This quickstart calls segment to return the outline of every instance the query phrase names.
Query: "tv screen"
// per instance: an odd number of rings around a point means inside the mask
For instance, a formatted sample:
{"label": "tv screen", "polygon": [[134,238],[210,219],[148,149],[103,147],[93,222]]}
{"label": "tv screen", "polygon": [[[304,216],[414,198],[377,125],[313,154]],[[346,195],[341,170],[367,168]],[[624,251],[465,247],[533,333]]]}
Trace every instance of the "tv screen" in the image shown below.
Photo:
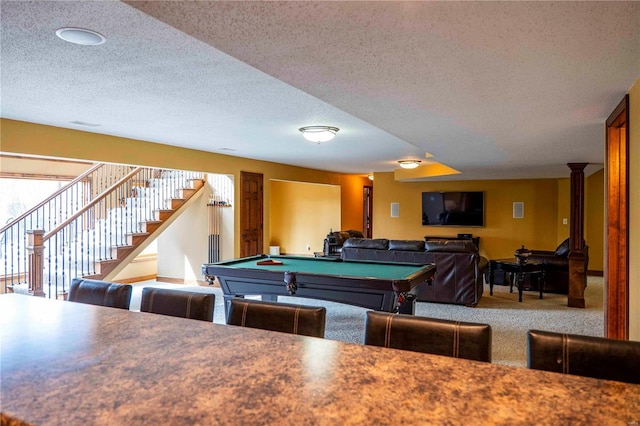
{"label": "tv screen", "polygon": [[422,225],[439,225],[462,226],[484,226],[484,192],[422,192]]}

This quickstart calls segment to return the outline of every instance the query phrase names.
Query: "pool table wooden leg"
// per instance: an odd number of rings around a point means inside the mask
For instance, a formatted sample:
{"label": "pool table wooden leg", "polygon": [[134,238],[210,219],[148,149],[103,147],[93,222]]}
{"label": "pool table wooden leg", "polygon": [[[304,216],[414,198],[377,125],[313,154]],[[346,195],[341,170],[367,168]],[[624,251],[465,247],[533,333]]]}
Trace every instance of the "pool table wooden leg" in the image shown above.
{"label": "pool table wooden leg", "polygon": [[395,298],[396,296],[396,307],[397,313],[404,314],[415,315],[415,305],[416,295],[404,292],[396,293]]}
{"label": "pool table wooden leg", "polygon": [[240,297],[238,296],[224,294],[223,296],[224,300],[225,321],[225,323],[226,323],[228,319],[228,313],[230,304],[230,300],[235,297]]}

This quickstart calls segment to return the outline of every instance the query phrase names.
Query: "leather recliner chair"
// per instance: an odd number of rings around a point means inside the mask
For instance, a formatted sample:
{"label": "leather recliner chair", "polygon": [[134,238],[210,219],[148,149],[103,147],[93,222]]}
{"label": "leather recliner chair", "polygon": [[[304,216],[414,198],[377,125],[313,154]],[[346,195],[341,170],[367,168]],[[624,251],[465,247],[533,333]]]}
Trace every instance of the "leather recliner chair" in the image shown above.
{"label": "leather recliner chair", "polygon": [[323,249],[323,256],[333,256],[340,257],[343,245],[346,240],[350,238],[365,238],[362,232],[355,230],[350,230],[346,231],[333,231],[328,234],[324,240]]}
{"label": "leather recliner chair", "polygon": [[[568,294],[569,278],[569,253],[570,249],[569,240],[567,237],[554,251],[546,250],[530,250],[531,253],[527,261],[535,261],[543,263],[545,271],[545,280],[544,291],[549,293]],[[531,276],[525,275],[523,282],[523,289],[529,291],[538,291],[539,287],[537,282],[531,282]],[[503,271],[495,271],[493,283],[498,284],[509,285],[509,279]],[[588,245],[584,246],[585,263],[584,267],[586,272],[588,265]],[[488,270],[485,277],[486,282],[489,282]]]}
{"label": "leather recliner chair", "polygon": [[[543,263],[545,271],[545,282],[544,291],[552,293],[568,294],[569,280],[569,253],[570,251],[569,240],[568,238],[557,247],[555,251],[535,250],[531,250],[531,254],[528,258],[529,261],[538,261]],[[584,267],[586,272],[588,265],[588,245],[584,246],[585,263]],[[529,284],[527,276],[524,285],[526,290]],[[536,289],[538,285],[534,284],[529,287]]]}

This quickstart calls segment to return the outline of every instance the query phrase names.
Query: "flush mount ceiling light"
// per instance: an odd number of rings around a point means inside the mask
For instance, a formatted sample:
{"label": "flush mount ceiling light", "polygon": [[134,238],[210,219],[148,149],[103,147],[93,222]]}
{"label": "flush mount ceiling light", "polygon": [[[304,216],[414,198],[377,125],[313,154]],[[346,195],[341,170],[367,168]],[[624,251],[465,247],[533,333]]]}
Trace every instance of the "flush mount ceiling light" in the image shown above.
{"label": "flush mount ceiling light", "polygon": [[88,122],[77,120],[76,121],[72,121],[69,123],[73,124],[91,127],[100,127],[101,125],[102,124]]}
{"label": "flush mount ceiling light", "polygon": [[402,161],[398,161],[398,162],[400,166],[401,167],[405,169],[412,169],[416,168],[420,165],[421,161],[419,160],[400,160]]}
{"label": "flush mount ceiling light", "polygon": [[339,130],[337,127],[325,126],[308,126],[298,129],[303,134],[304,138],[312,142],[320,143],[323,142],[327,142],[333,139]]}
{"label": "flush mount ceiling light", "polygon": [[63,40],[74,44],[95,46],[96,45],[100,45],[106,42],[106,38],[102,35],[94,31],[81,28],[66,27],[56,30],[56,35]]}

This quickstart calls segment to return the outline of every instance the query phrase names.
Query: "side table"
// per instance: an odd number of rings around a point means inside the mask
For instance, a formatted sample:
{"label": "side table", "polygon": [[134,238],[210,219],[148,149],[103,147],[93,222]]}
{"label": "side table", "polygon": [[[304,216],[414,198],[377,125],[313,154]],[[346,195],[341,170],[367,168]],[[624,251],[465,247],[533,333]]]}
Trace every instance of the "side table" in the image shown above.
{"label": "side table", "polygon": [[519,302],[522,302],[523,283],[524,275],[527,274],[540,274],[539,285],[539,298],[542,300],[545,281],[545,272],[543,263],[536,261],[529,261],[526,263],[522,264],[513,258],[508,258],[506,259],[497,259],[489,261],[489,275],[490,295],[493,295],[493,288],[494,272],[497,270],[501,270],[507,273],[515,275],[515,279],[510,281],[510,292],[513,292],[513,282],[515,281],[519,292]]}

